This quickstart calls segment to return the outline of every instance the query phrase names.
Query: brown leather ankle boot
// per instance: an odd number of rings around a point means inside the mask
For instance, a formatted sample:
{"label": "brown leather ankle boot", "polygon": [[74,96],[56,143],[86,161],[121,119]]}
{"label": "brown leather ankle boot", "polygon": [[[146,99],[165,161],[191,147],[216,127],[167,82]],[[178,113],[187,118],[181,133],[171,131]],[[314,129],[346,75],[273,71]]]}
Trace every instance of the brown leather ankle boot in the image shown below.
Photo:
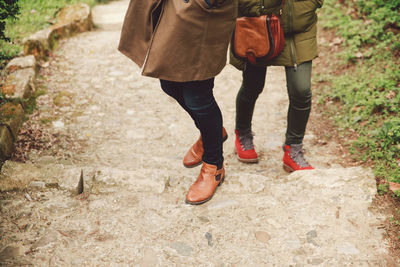
{"label": "brown leather ankle boot", "polygon": [[225,176],[225,171],[223,166],[218,170],[216,165],[207,164],[204,161],[199,175],[196,181],[192,185],[189,189],[186,198],[186,203],[196,205],[204,203],[211,199],[215,192],[218,186],[221,185],[224,180]]}
{"label": "brown leather ankle boot", "polygon": [[[183,161],[183,165],[188,168],[196,167],[202,163],[202,157],[204,152],[202,140],[202,136],[200,135],[198,139],[192,146],[188,151],[184,157]],[[223,142],[227,140],[228,136],[225,128],[223,126]]]}

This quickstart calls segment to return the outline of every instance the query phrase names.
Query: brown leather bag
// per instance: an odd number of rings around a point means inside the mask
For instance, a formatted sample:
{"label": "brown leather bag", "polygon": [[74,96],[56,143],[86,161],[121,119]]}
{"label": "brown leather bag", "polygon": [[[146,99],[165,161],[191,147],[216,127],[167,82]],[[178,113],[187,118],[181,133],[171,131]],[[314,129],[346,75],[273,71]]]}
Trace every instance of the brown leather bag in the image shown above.
{"label": "brown leather bag", "polygon": [[[236,24],[232,38],[231,47],[233,54],[237,57],[243,60],[246,60],[252,64],[255,64],[261,62],[266,62],[274,58],[280,54],[284,47],[284,33],[280,21],[280,17],[273,14],[271,15],[265,15],[258,17],[241,17],[236,19]],[[282,8],[284,3],[284,0],[282,0]],[[281,8],[280,14],[282,12]]]}

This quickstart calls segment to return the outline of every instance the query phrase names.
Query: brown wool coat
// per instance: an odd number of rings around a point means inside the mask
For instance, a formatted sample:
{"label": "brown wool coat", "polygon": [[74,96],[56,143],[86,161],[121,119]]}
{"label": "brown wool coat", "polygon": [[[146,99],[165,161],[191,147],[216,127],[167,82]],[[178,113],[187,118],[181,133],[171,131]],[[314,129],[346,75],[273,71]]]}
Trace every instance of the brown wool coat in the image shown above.
{"label": "brown wool coat", "polygon": [[[224,0],[218,7],[209,8],[205,0],[131,0],[126,15],[122,29],[119,50],[141,67],[143,75],[161,79],[180,82],[200,80],[205,80],[216,76],[226,64],[227,49],[235,21],[237,9],[236,0]],[[155,15],[158,8],[162,11],[159,16]]]}

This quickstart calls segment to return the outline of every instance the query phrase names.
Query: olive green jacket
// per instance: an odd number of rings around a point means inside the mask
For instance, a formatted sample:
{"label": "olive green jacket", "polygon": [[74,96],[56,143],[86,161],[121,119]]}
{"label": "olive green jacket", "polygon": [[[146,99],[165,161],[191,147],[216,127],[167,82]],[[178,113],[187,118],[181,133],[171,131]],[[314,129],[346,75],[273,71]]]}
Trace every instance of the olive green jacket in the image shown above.
{"label": "olive green jacket", "polygon": [[[322,6],[324,0],[285,0],[282,11],[281,22],[285,35],[285,42],[284,49],[280,55],[267,63],[258,63],[258,65],[296,66],[304,62],[312,60],[318,56],[317,38],[317,17],[316,10]],[[239,8],[238,12],[239,16],[256,16],[274,14],[279,15],[281,7],[281,0],[239,0]],[[244,61],[236,58],[231,51],[230,56],[230,63],[240,70],[244,70]]]}

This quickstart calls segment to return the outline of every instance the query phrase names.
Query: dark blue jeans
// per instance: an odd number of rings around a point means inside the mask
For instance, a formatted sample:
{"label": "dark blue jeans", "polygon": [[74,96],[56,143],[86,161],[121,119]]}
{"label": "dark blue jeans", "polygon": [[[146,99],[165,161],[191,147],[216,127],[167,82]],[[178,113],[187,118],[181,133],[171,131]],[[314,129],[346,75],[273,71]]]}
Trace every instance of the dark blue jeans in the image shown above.
{"label": "dark blue jeans", "polygon": [[223,162],[222,135],[222,115],[213,95],[214,78],[202,81],[175,82],[164,80],[160,80],[162,89],[165,93],[174,98],[191,117],[193,120],[196,126],[200,131],[204,148],[203,161],[209,164],[221,166]]}

